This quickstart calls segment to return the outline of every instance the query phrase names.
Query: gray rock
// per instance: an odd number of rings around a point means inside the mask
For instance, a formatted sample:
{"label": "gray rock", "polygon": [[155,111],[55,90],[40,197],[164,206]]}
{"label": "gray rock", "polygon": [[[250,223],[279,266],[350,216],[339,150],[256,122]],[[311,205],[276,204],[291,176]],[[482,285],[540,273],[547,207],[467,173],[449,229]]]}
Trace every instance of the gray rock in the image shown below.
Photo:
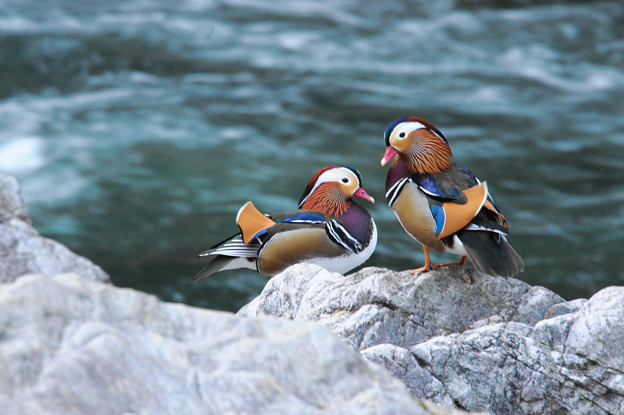
{"label": "gray rock", "polygon": [[[533,414],[556,413],[581,414],[624,414],[624,326],[624,287],[612,287],[600,291],[576,312],[538,322],[535,326],[519,323],[501,323],[449,336],[438,337],[414,346],[410,350],[420,368],[430,372],[432,377],[446,386],[439,398],[452,399],[459,407],[484,409],[497,414]],[[442,400],[431,396],[434,401]]]}
{"label": "gray rock", "polygon": [[[490,324],[490,318],[533,324],[542,319],[549,307],[565,300],[543,287],[532,287],[519,280],[490,277],[459,267],[445,267],[437,271],[415,276],[406,272],[399,273],[380,268],[367,268],[346,277],[336,273],[331,273],[317,266],[303,264],[292,267],[269,281],[261,295],[239,311],[239,315],[254,316],[270,316],[321,322],[343,338],[355,348],[361,350],[379,344],[391,344],[407,348],[436,336],[462,332],[476,325]],[[458,272],[470,273],[473,283],[467,284]]]}
{"label": "gray rock", "polygon": [[275,316],[318,322],[328,327],[368,359],[381,364],[403,381],[417,397],[467,410],[504,414],[586,413],[605,414],[624,414],[624,287],[613,287],[602,290],[590,299],[567,302],[543,287],[534,287],[515,279],[486,276],[460,267],[448,267],[417,275],[370,267],[345,277],[310,265],[296,265],[270,280],[261,295],[238,312],[242,316]]}
{"label": "gray rock", "polygon": [[0,404],[3,414],[45,413],[50,414],[300,414],[452,414],[452,410],[415,400],[404,385],[379,366],[367,361],[324,327],[315,324],[265,318],[259,319],[241,318],[228,313],[198,309],[179,304],[164,303],[150,295],[88,280],[73,274],[50,276],[30,275],[0,286]]}
{"label": "gray rock", "polygon": [[87,259],[72,252],[60,243],[40,236],[32,226],[27,209],[20,195],[18,183],[13,177],[0,173],[0,283],[13,281],[19,276],[31,273],[42,273],[48,275],[70,272],[77,272],[89,279],[101,281],[109,281],[109,276],[99,267]]}
{"label": "gray rock", "polygon": [[544,317],[546,319],[566,314],[573,313],[579,310],[587,301],[587,299],[576,299],[574,300],[555,304],[550,307],[545,314]]}
{"label": "gray rock", "polygon": [[30,223],[30,219],[27,208],[21,196],[18,181],[12,176],[0,172],[0,222],[5,222],[13,218],[17,218],[23,221]]}

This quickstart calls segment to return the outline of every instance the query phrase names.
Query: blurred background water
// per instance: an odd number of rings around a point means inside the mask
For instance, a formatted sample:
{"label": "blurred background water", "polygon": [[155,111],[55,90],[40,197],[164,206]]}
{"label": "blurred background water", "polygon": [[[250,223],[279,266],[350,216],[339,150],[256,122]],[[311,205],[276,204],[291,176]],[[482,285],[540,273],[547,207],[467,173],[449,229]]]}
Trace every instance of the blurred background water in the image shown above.
{"label": "blurred background water", "polygon": [[487,182],[511,226],[511,242],[526,260],[527,270],[518,277],[529,283],[546,286],[568,299],[589,296],[603,287],[624,282],[624,3],[572,1],[368,1],[182,0],[38,1],[4,0],[0,5],[0,169],[18,177],[37,230],[101,265],[117,284],[153,293],[165,300],[233,311],[259,293],[266,281],[251,271],[230,271],[192,285],[190,279],[204,264],[195,255],[235,231],[235,211],[249,199],[265,212],[293,209],[310,176],[320,167],[338,163],[351,165],[362,171],[365,189],[379,201],[369,207],[380,230],[379,248],[367,264],[402,270],[422,265],[422,248],[406,235],[383,200],[386,170],[378,164],[384,150],[382,135],[387,122],[404,115],[418,115],[434,123],[447,136],[457,160]]}

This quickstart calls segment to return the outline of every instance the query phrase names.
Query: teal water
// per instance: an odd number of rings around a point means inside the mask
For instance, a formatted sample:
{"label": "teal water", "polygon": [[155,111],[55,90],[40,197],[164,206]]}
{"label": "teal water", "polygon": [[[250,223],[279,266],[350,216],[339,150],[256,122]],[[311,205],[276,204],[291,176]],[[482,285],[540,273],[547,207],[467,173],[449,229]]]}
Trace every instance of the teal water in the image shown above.
{"label": "teal water", "polygon": [[589,296],[604,286],[624,283],[624,3],[618,2],[495,2],[491,1],[387,2],[235,0],[217,1],[113,1],[97,3],[55,0],[48,2],[11,0],[0,5],[0,168],[18,177],[37,230],[101,265],[117,284],[157,294],[161,299],[232,311],[257,295],[266,282],[251,271],[229,271],[195,284],[189,280],[204,264],[195,255],[233,232],[235,211],[248,199],[265,212],[293,209],[309,177],[322,166],[339,163],[357,167],[363,175],[365,188],[378,202],[370,208],[380,230],[378,249],[367,264],[405,270],[423,264],[422,248],[405,234],[384,202],[383,131],[388,122],[403,115],[417,115],[434,123],[448,138],[456,159],[484,180],[511,225],[511,242],[526,260],[527,270],[518,277],[529,283],[546,286],[568,299]]}

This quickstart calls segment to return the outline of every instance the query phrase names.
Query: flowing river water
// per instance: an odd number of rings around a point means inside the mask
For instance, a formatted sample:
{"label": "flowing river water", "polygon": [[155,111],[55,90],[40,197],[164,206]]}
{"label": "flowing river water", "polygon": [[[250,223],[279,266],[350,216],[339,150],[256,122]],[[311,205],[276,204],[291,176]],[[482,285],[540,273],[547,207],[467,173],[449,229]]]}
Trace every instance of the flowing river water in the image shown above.
{"label": "flowing river water", "polygon": [[[587,297],[603,287],[624,282],[624,2],[489,1],[291,1],[257,0],[189,1],[147,0],[92,2],[6,0],[0,6],[0,169],[18,177],[36,229],[104,267],[116,284],[155,293],[162,299],[233,311],[259,293],[266,281],[251,271],[229,271],[195,284],[189,280],[204,264],[195,255],[235,231],[235,211],[249,199],[264,212],[294,209],[306,182],[319,167],[345,163],[362,171],[364,187],[378,202],[367,204],[380,229],[378,249],[367,264],[399,270],[423,265],[422,248],[404,232],[383,200],[386,169],[378,165],[384,150],[382,135],[387,122],[404,115],[418,115],[435,124],[447,137],[457,160],[485,180],[511,226],[510,242],[524,258],[528,269],[517,277],[529,283],[546,286],[566,298]],[[453,259],[433,254],[434,262]]]}

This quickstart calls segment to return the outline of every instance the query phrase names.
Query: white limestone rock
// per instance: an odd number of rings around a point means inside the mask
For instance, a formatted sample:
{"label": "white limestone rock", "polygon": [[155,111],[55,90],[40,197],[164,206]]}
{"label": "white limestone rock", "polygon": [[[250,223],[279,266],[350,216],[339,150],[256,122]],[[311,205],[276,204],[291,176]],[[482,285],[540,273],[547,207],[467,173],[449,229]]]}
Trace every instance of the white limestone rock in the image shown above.
{"label": "white limestone rock", "polygon": [[589,300],[566,301],[543,287],[532,287],[517,279],[486,276],[460,266],[446,267],[418,275],[377,268],[367,268],[348,276],[332,273],[311,265],[296,265],[270,280],[261,295],[240,310],[238,314],[248,316],[274,316],[317,322],[329,328],[369,360],[379,363],[404,382],[417,397],[471,411],[485,411],[498,414],[590,413],[603,414],[624,414],[624,287],[613,287],[602,290]]}
{"label": "white limestone rock", "polygon": [[28,211],[21,197],[17,181],[12,177],[0,172],[0,283],[10,282],[22,275],[32,273],[42,273],[48,275],[71,272],[77,272],[89,279],[101,281],[109,281],[109,276],[98,266],[94,264],[89,260],[72,252],[63,245],[50,239],[40,236],[32,226]]}
{"label": "white limestone rock", "polygon": [[77,414],[314,414],[450,414],[452,410],[416,400],[402,383],[379,366],[367,361],[324,327],[310,323],[264,318],[242,318],[229,313],[198,309],[180,304],[164,303],[150,295],[88,280],[73,273],[48,277],[37,275],[24,276],[12,283],[0,285],[0,404],[3,414],[43,413],[68,415]]}

